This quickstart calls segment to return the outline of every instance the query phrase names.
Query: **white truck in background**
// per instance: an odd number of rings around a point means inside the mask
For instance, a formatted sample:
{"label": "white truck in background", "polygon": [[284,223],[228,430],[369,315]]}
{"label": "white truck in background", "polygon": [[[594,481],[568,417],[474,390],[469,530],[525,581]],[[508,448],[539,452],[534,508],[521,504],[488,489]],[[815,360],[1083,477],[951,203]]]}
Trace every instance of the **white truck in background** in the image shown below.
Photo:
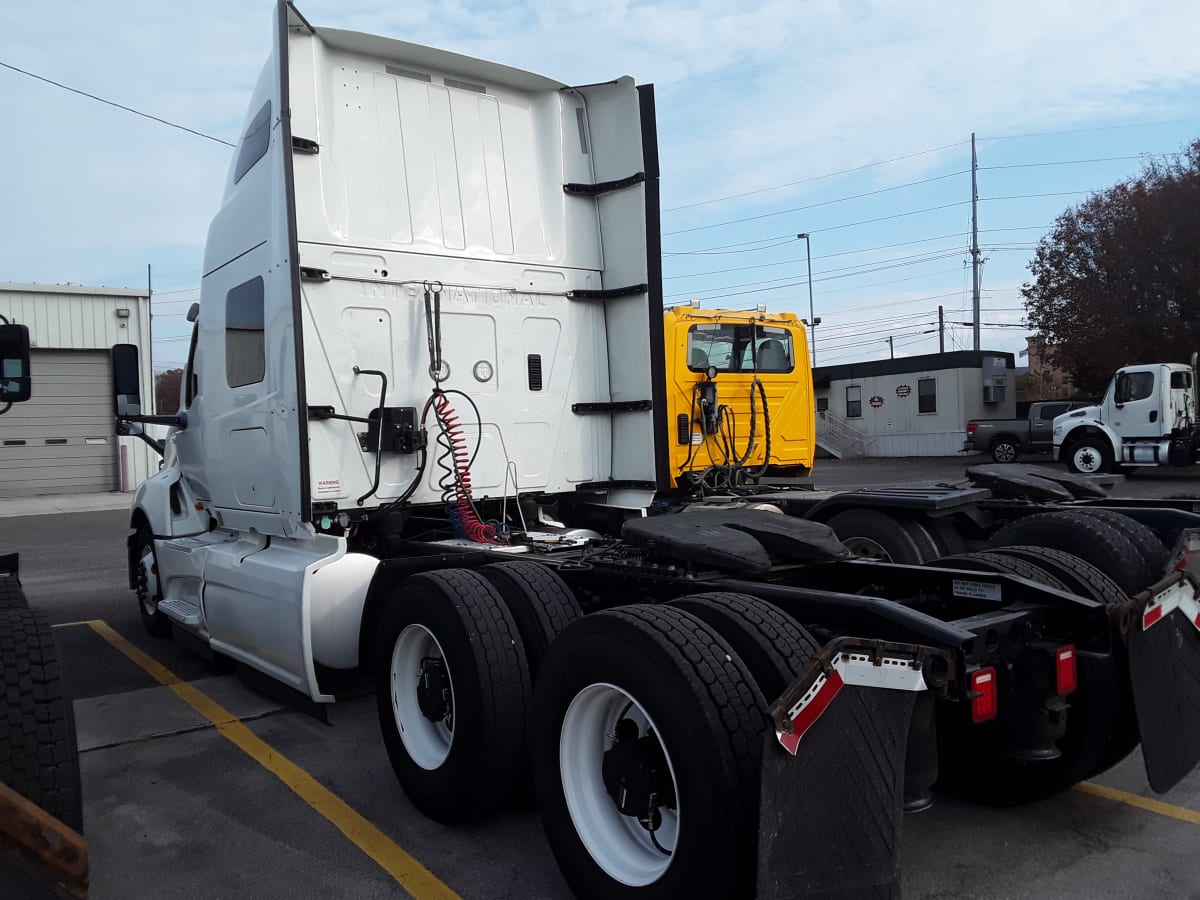
{"label": "white truck in background", "polygon": [[1159,363],[1126,366],[1116,372],[1099,404],[1067,412],[1055,418],[1053,430],[1054,456],[1075,473],[1090,474],[1131,470],[1138,467],[1194,465],[1200,458],[1200,423],[1197,419],[1197,355],[1193,354],[1191,364]]}

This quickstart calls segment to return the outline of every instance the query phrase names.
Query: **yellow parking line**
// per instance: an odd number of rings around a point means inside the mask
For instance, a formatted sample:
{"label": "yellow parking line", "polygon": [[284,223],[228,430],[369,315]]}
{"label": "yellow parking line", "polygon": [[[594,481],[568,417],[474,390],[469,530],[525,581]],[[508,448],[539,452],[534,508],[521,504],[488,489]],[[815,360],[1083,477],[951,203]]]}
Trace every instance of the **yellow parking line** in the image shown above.
{"label": "yellow parking line", "polygon": [[1076,785],[1076,790],[1098,797],[1115,801],[1154,813],[1200,826],[1200,812],[1120,790],[1088,782],[1084,782]]}
{"label": "yellow parking line", "polygon": [[219,733],[257,761],[337,828],[418,900],[459,900],[458,895],[382,832],[309,774],[259,738],[236,717],[213,700],[125,639],[104,621],[90,620],[71,624],[86,624],[159,682],[169,688],[198,712],[213,723]]}

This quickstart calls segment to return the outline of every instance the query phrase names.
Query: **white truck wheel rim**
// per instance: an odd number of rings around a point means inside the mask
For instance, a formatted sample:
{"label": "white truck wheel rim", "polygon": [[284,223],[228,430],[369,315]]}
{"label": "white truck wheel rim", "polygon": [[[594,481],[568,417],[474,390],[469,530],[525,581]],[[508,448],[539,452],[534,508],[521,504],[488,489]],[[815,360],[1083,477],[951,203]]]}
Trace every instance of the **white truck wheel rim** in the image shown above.
{"label": "white truck wheel rim", "polygon": [[[420,709],[417,692],[423,659],[432,657],[442,659],[445,665],[445,657],[440,644],[432,633],[422,625],[413,624],[403,628],[396,641],[391,658],[390,687],[392,707],[398,731],[405,748],[413,762],[424,769],[432,771],[442,765],[448,756],[453,742],[453,729],[443,721],[435,722],[426,717]],[[447,665],[446,672],[450,685],[452,710],[454,702],[453,680]]]}
{"label": "white truck wheel rim", "polygon": [[1090,473],[1098,469],[1100,462],[1100,453],[1094,447],[1088,446],[1083,446],[1076,449],[1073,454],[1073,460],[1075,465],[1081,472]]}
{"label": "white truck wheel rim", "polygon": [[[648,727],[661,738],[661,732],[637,700],[620,688],[606,683],[589,685],[577,694],[567,709],[560,734],[559,764],[566,805],[577,835],[595,863],[617,882],[634,887],[649,885],[661,878],[670,866],[673,857],[655,847],[649,832],[633,817],[622,815],[606,790],[602,774],[603,755],[612,745],[617,721],[623,715],[636,723],[642,735]],[[681,807],[676,776],[670,755],[663,744],[663,750],[675,789],[676,809],[661,808],[662,823],[653,836],[664,849],[674,853],[678,841]]]}
{"label": "white truck wheel rim", "polygon": [[871,539],[860,536],[856,536],[842,540],[843,544],[855,558],[872,559],[888,562],[892,561],[890,555],[881,544]]}
{"label": "white truck wheel rim", "polygon": [[140,564],[144,574],[145,582],[145,592],[142,598],[142,604],[147,614],[153,616],[157,611],[157,599],[160,595],[157,576],[155,572],[153,551],[147,546],[141,559]]}

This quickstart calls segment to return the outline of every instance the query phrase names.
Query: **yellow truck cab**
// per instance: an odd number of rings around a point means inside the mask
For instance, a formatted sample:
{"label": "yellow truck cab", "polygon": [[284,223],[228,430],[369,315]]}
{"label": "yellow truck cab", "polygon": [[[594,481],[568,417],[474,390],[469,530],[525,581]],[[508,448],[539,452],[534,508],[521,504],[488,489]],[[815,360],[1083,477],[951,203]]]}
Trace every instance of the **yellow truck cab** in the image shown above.
{"label": "yellow truck cab", "polygon": [[815,403],[804,322],[791,313],[768,314],[762,307],[754,311],[734,311],[683,306],[664,311],[665,358],[668,388],[672,480],[681,486],[737,484],[762,475],[807,475],[812,467],[815,450]]}

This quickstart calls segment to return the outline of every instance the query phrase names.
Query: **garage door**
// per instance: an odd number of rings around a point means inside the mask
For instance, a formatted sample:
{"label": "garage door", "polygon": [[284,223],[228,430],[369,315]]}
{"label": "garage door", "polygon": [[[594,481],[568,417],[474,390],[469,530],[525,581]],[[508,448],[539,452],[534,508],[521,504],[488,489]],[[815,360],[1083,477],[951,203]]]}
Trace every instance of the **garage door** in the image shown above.
{"label": "garage door", "polygon": [[117,489],[117,451],[112,410],[110,358],[108,351],[70,351],[34,350],[31,357],[32,397],[28,402],[13,405],[0,419],[0,498],[59,493],[103,492]]}

